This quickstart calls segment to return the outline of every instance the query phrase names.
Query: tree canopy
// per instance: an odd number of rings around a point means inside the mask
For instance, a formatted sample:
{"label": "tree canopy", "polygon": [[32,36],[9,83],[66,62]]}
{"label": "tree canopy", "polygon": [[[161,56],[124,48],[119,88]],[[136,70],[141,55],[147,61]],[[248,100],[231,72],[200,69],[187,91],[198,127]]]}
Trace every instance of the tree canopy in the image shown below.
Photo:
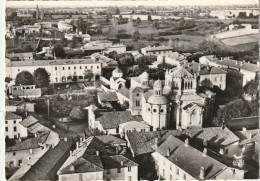
{"label": "tree canopy", "polygon": [[50,76],[48,72],[47,72],[45,68],[39,68],[35,70],[33,74],[34,84],[37,85],[35,86],[40,88],[44,87],[48,87],[48,86],[50,82]]}
{"label": "tree canopy", "polygon": [[63,47],[63,45],[59,43],[55,45],[53,49],[53,53],[54,52],[56,57],[65,58],[65,53]]}
{"label": "tree canopy", "polygon": [[34,83],[33,76],[30,72],[26,71],[24,71],[20,72],[16,77],[15,82],[16,85],[33,85]]}

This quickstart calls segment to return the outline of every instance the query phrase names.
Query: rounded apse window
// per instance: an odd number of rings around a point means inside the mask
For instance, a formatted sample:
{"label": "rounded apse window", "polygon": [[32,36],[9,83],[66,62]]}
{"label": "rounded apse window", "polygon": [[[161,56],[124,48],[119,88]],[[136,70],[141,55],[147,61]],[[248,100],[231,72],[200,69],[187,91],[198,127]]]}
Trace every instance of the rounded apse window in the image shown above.
{"label": "rounded apse window", "polygon": [[149,111],[152,109],[148,108],[148,112]]}
{"label": "rounded apse window", "polygon": [[165,110],[161,109],[160,112],[163,113],[164,111]]}
{"label": "rounded apse window", "polygon": [[156,109],[153,109],[153,112],[156,112]]}

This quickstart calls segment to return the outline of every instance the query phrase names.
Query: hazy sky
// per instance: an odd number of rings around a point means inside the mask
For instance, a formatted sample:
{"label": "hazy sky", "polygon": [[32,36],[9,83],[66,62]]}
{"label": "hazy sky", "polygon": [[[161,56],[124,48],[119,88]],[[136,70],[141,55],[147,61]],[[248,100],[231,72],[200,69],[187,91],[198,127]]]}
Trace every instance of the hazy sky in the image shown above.
{"label": "hazy sky", "polygon": [[85,7],[102,6],[100,7],[107,6],[137,6],[141,5],[156,6],[163,6],[194,5],[239,5],[256,4],[256,7],[259,3],[258,0],[149,0],[143,1],[145,0],[139,1],[140,0],[128,1],[130,0],[120,1],[112,0],[106,1],[102,0],[96,1],[98,0],[93,1],[89,0],[85,1],[44,1],[36,0],[34,1],[6,1],[6,6],[9,7],[35,7],[37,3],[39,6],[48,7],[82,7],[87,6]]}

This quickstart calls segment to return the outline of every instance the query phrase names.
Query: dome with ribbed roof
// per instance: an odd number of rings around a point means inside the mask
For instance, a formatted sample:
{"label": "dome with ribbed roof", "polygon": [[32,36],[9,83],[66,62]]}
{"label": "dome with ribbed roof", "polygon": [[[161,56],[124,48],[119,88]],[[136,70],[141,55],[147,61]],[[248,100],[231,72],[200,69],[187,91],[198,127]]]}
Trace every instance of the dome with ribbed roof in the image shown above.
{"label": "dome with ribbed roof", "polygon": [[147,72],[143,72],[140,76],[140,78],[145,79],[149,79],[149,74]]}
{"label": "dome with ribbed roof", "polygon": [[160,105],[164,105],[169,103],[169,101],[167,97],[165,96],[160,96],[152,95],[152,96],[148,98],[148,103],[153,104]]}
{"label": "dome with ribbed roof", "polygon": [[161,80],[157,80],[157,82],[156,80],[153,86],[155,88],[162,88],[163,87],[162,82]]}
{"label": "dome with ribbed roof", "polygon": [[177,78],[192,78],[190,79],[194,78],[194,75],[187,70],[183,67],[179,66],[181,67],[178,67],[172,70],[172,74],[171,72],[172,77]]}

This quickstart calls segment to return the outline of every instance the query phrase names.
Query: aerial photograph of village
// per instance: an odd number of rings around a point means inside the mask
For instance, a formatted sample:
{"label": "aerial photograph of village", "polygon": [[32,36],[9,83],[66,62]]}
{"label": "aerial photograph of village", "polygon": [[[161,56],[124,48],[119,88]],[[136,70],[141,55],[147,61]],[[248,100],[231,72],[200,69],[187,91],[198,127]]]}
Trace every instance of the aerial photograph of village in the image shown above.
{"label": "aerial photograph of village", "polygon": [[4,162],[5,172],[5,180],[11,181],[20,180],[80,180],[89,181],[104,180],[108,181],[117,180],[125,181],[150,180],[238,180],[259,178],[259,47],[259,0],[214,0],[202,1],[196,0],[150,1],[70,1],[6,1],[4,17],[5,23],[5,65],[4,77],[5,123],[4,129],[5,143]]}

